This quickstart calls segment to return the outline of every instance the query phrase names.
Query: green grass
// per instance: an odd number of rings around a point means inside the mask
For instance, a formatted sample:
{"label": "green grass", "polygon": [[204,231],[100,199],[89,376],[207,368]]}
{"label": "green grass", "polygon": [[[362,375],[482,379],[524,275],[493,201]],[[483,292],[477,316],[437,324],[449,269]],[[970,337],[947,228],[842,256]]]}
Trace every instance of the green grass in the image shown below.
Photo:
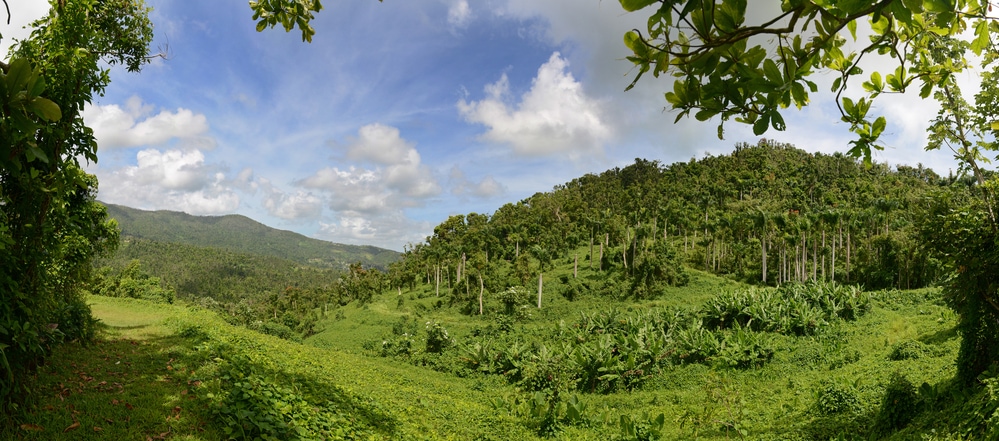
{"label": "green grass", "polygon": [[93,345],[67,344],[56,351],[38,371],[32,397],[15,426],[0,432],[0,438],[33,440],[66,439],[121,440],[164,439],[195,440],[220,438],[208,421],[208,416],[196,395],[197,388],[191,382],[191,370],[195,368],[191,341],[172,334],[164,324],[169,308],[144,302],[92,297],[94,314],[104,322],[102,336]]}
{"label": "green grass", "polygon": [[[225,439],[234,425],[226,424],[223,398],[256,391],[244,385],[252,375],[280,388],[278,394],[306,404],[297,408],[300,416],[323,408],[350,433],[364,439],[465,439],[516,440],[537,438],[531,418],[489,403],[528,396],[497,376],[488,376],[460,369],[465,344],[496,330],[499,304],[487,296],[487,315],[464,315],[434,295],[432,287],[422,286],[411,292],[385,292],[366,305],[352,304],[330,313],[321,326],[324,331],[300,345],[229,325],[211,312],[134,300],[91,297],[93,312],[105,325],[101,340],[90,346],[64,345],[39,369],[33,398],[0,434],[2,439]],[[606,440],[620,435],[619,421],[623,415],[642,421],[664,415],[663,439],[738,439],[735,429],[745,430],[745,439],[794,440],[861,439],[874,421],[891,376],[898,372],[918,387],[925,382],[947,391],[959,342],[954,314],[940,303],[934,289],[877,294],[873,310],[855,322],[840,322],[815,337],[774,336],[775,357],[762,367],[742,370],[707,364],[688,364],[666,368],[632,391],[577,395],[587,407],[588,426],[565,426],[551,438],[570,440]],[[692,310],[720,291],[739,288],[735,282],[692,271],[691,286],[671,290],[659,299],[644,302],[586,296],[571,302],[554,294],[546,294],[542,308],[528,307],[529,317],[514,324],[513,334],[525,339],[550,339],[559,322],[574,323],[584,312],[589,314],[613,307],[628,315],[659,306],[677,306]],[[892,439],[960,439],[964,400],[942,398]],[[410,359],[376,356],[373,350],[403,316],[417,321],[416,354]],[[421,353],[425,322],[433,320],[446,326],[458,343],[440,359],[439,371],[413,364],[413,360],[434,360],[436,356]],[[819,405],[820,392],[845,390],[850,404],[840,413]],[[899,347],[916,347],[913,358],[892,361]],[[289,415],[295,412],[263,398],[263,406]],[[546,287],[555,289],[558,272],[557,268]]]}

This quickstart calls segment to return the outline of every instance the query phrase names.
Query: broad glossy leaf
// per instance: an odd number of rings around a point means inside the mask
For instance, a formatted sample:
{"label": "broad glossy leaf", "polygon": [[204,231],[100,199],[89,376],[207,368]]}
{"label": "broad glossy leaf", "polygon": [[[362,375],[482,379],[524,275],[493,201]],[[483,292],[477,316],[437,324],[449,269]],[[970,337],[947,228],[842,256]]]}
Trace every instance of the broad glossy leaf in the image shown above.
{"label": "broad glossy leaf", "polygon": [[754,135],[759,136],[766,132],[770,123],[770,119],[769,114],[763,114],[753,125],[753,129]]}
{"label": "broad glossy leaf", "polygon": [[619,0],[620,4],[624,10],[631,12],[637,11],[655,3],[657,3],[657,0]]}
{"label": "broad glossy leaf", "polygon": [[774,84],[779,85],[784,83],[781,73],[775,62],[771,59],[767,58],[764,62],[764,72],[767,78],[767,80]]}
{"label": "broad glossy leaf", "polygon": [[884,130],[886,126],[886,120],[884,116],[879,116],[875,121],[872,128],[871,133],[872,138],[877,139],[881,134]]}
{"label": "broad glossy leaf", "polygon": [[30,64],[25,58],[17,58],[10,63],[6,77],[8,88],[15,91],[26,90],[26,85],[32,73]]}
{"label": "broad glossy leaf", "polygon": [[949,1],[945,0],[923,0],[922,7],[927,11],[937,13],[941,13],[949,11],[953,11],[953,5]]}
{"label": "broad glossy leaf", "polygon": [[61,119],[61,110],[57,104],[50,100],[42,97],[36,97],[31,101],[27,107],[37,115],[43,119],[49,121],[56,121]]}

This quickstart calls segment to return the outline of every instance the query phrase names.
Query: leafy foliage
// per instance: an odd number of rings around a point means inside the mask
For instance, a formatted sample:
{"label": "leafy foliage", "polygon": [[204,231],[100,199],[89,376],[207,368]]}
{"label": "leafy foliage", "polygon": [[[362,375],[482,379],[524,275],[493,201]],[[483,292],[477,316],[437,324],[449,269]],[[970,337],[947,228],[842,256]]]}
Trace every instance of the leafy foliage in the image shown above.
{"label": "leafy foliage", "polygon": [[79,160],[96,161],[96,145],[92,130],[85,126],[80,111],[96,95],[102,94],[109,81],[109,65],[121,64],[133,72],[145,62],[152,30],[142,1],[120,0],[73,0],[52,2],[49,15],[32,24],[31,37],[17,43],[7,63],[0,63],[0,258],[0,378],[0,409],[9,410],[28,389],[27,380],[32,369],[62,340],[89,339],[93,334],[92,320],[81,293],[82,283],[89,279],[92,258],[113,249],[118,237],[115,223],[106,221],[104,209],[95,202],[97,179],[83,172]]}
{"label": "leafy foliage", "polygon": [[[856,136],[850,152],[870,162],[872,149],[879,149],[878,140],[887,127],[886,117],[870,115],[873,102],[881,93],[901,93],[918,85],[921,98],[929,98],[935,89],[953,97],[956,75],[968,68],[967,54],[987,55],[993,47],[993,34],[999,34],[999,24],[989,14],[993,7],[988,1],[857,1],[851,2],[785,1],[767,17],[759,18],[747,14],[747,0],[683,1],[620,0],[626,11],[636,11],[658,3],[649,15],[647,29],[627,32],[623,41],[633,54],[627,58],[639,68],[630,88],[645,74],[674,76],[673,90],[665,94],[668,104],[679,112],[677,120],[692,113],[700,122],[720,116],[719,137],[723,136],[723,123],[731,119],[751,125],[756,136],[770,129],[785,130],[784,108],[808,106],[811,93],[818,92],[818,85],[809,78],[826,71],[835,75],[832,88],[841,117]],[[871,71],[859,98],[846,95],[848,82],[855,77],[867,78],[864,67],[882,67],[870,61],[879,55],[892,61],[884,71]],[[870,43],[851,48],[847,40],[857,40],[859,22],[870,24]],[[757,35],[776,39],[776,46],[756,39]]]}

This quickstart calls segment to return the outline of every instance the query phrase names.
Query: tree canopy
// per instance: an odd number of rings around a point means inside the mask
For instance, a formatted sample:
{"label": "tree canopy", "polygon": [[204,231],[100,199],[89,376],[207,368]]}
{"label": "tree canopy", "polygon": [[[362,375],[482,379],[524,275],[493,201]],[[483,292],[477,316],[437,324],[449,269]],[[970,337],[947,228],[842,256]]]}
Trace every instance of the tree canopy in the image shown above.
{"label": "tree canopy", "polygon": [[[975,0],[885,0],[829,1],[785,0],[768,15],[753,21],[749,16],[761,14],[759,8],[747,14],[748,0],[619,0],[625,11],[639,11],[651,6],[647,29],[629,31],[623,41],[634,54],[628,57],[639,69],[632,86],[646,74],[674,76],[673,90],[664,95],[671,108],[678,111],[677,120],[692,113],[701,122],[719,116],[719,137],[723,132],[723,124],[731,119],[751,125],[758,136],[770,129],[785,130],[784,109],[809,105],[810,94],[818,92],[815,74],[835,72],[832,88],[841,117],[856,136],[849,153],[870,159],[872,149],[879,149],[878,140],[890,122],[871,110],[873,101],[883,93],[904,93],[915,87],[922,98],[934,97],[951,108],[959,95],[956,75],[972,67],[972,58],[980,60],[983,70],[996,58],[994,46],[999,27],[990,2]],[[964,120],[957,114],[947,116],[954,130],[971,130],[995,136],[999,123],[982,119]],[[863,91],[847,90],[853,77],[863,79]],[[954,154],[974,160],[972,152],[962,152],[959,144]],[[891,61],[889,70],[878,70],[886,58]],[[995,73],[989,73],[981,82],[986,85]]]}
{"label": "tree canopy", "polygon": [[[999,151],[999,87],[995,86],[999,73],[997,42],[999,19],[993,12],[993,2],[978,0],[866,0],[834,1],[785,0],[764,18],[751,21],[747,0],[619,0],[625,11],[650,10],[647,29],[626,32],[623,43],[633,52],[628,58],[639,68],[632,86],[645,74],[674,76],[673,90],[664,95],[679,120],[691,113],[701,122],[719,116],[718,136],[723,136],[723,124],[729,120],[752,125],[755,134],[785,129],[784,112],[790,107],[803,108],[819,87],[811,78],[820,73],[835,73],[831,88],[841,117],[855,135],[848,152],[868,162],[889,122],[872,110],[872,103],[883,93],[904,93],[916,87],[920,97],[936,101],[940,112],[930,123],[926,149],[949,148],[965,171],[975,176],[975,198],[960,201],[947,194],[937,194],[931,213],[922,222],[922,240],[951,273],[945,292],[949,303],[959,315],[962,346],[957,362],[959,379],[969,385],[999,359],[999,262],[996,258],[999,238],[995,192],[999,185],[987,175],[981,164],[989,161],[988,152]],[[977,68],[982,78],[972,103],[962,93],[957,74]],[[854,77],[862,81],[862,91],[848,89]],[[885,58],[891,62],[887,70],[878,69]]]}

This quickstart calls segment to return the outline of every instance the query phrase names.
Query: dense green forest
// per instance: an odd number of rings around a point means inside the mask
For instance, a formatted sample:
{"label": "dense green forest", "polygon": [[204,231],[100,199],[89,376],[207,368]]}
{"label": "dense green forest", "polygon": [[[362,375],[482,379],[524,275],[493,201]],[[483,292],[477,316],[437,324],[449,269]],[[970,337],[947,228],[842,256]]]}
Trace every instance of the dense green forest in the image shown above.
{"label": "dense green forest", "polygon": [[89,285],[91,292],[103,296],[135,298],[171,303],[177,299],[219,312],[231,322],[285,338],[298,339],[316,332],[315,325],[320,316],[328,314],[330,309],[355,300],[363,301],[381,290],[385,279],[378,270],[354,262],[344,270],[307,265],[267,255],[237,252],[215,247],[202,247],[173,242],[161,242],[125,236],[114,256],[95,260],[96,269]]}
{"label": "dense green forest", "polygon": [[[669,165],[637,158],[633,165],[579,178],[546,192],[500,207],[493,215],[472,213],[450,217],[425,242],[409,246],[391,273],[397,282],[421,280],[444,286],[477,284],[480,273],[491,292],[538,279],[553,259],[571,259],[579,265],[610,272],[629,287],[624,295],[655,298],[658,286],[683,284],[683,265],[755,284],[774,285],[791,282],[832,281],[853,284],[870,289],[923,287],[943,277],[941,265],[920,244],[916,225],[932,194],[947,192],[967,195],[971,181],[950,176],[942,178],[926,167],[867,165],[843,154],[811,154],[789,145],[763,140],[756,145],[739,144],[731,155],[712,156]],[[512,274],[509,278],[489,277],[493,273]],[[581,255],[574,250],[583,245],[587,251]]]}
{"label": "dense green forest", "polygon": [[209,216],[194,216],[184,213],[168,211],[147,211],[106,203],[109,218],[117,219],[123,237],[131,237],[156,241],[225,249],[237,252],[271,256],[313,266],[346,269],[349,264],[359,262],[365,266],[383,269],[390,263],[398,259],[398,252],[375,247],[338,244],[311,238],[289,231],[274,229],[241,215]]}

